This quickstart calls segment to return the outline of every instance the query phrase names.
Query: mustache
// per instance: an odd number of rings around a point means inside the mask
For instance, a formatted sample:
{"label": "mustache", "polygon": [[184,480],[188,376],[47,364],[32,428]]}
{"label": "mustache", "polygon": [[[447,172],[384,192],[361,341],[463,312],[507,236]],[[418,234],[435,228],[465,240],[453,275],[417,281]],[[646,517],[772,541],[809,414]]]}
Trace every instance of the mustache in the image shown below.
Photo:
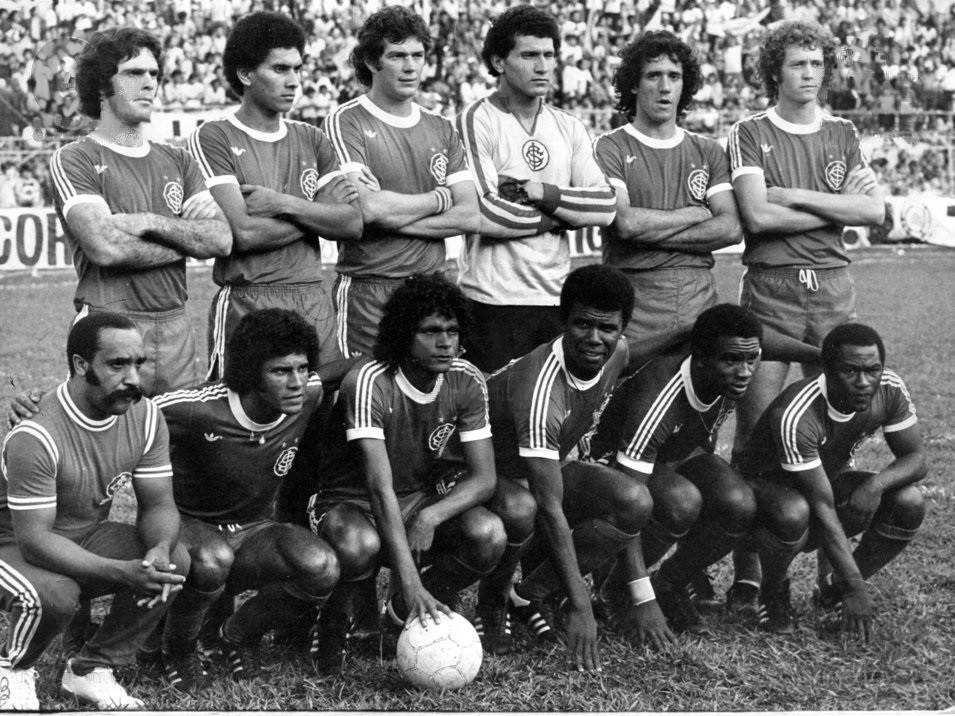
{"label": "mustache", "polygon": [[117,390],[110,393],[108,396],[110,402],[121,400],[131,399],[134,402],[139,402],[143,397],[143,391],[138,386],[125,389]]}

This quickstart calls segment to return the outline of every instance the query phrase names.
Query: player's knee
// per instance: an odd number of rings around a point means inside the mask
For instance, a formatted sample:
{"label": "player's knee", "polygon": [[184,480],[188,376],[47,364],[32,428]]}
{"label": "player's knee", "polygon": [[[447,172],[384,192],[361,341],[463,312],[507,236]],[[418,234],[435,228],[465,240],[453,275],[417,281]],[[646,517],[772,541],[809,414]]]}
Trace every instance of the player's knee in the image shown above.
{"label": "player's knee", "polygon": [[202,591],[212,591],[218,588],[226,582],[234,560],[234,553],[230,546],[224,541],[218,540],[193,547],[190,552],[191,563],[189,569],[189,581]]}
{"label": "player's knee", "polygon": [[737,480],[726,486],[715,499],[711,512],[727,532],[734,534],[740,534],[747,531],[751,526],[756,510],[756,502],[753,490],[741,480]]}
{"label": "player's knee", "polygon": [[77,583],[71,580],[58,580],[54,589],[50,589],[39,596],[39,603],[35,593],[27,592],[18,595],[15,599],[25,611],[40,611],[44,619],[56,624],[60,629],[65,628],[79,608],[80,604],[81,589]]}
{"label": "player's knee", "polygon": [[381,543],[377,532],[369,526],[367,529],[353,527],[350,529],[341,531],[336,534],[337,539],[333,543],[342,574],[349,578],[354,578],[372,571],[378,564]]}
{"label": "player's knee", "polygon": [[652,512],[654,521],[671,534],[678,535],[686,533],[698,519],[702,508],[702,497],[698,489],[688,481],[673,487],[662,494],[654,495]]}
{"label": "player's knee", "polygon": [[310,535],[311,539],[307,542],[303,540],[296,543],[294,551],[290,559],[294,570],[302,577],[307,578],[309,582],[317,586],[317,591],[323,593],[331,590],[340,578],[340,566],[338,558],[334,550],[323,541]]}
{"label": "player's knee", "polygon": [[473,554],[477,560],[489,568],[496,564],[503,553],[507,543],[507,536],[501,519],[489,511],[485,510],[471,516],[463,526],[463,539],[469,552]]}
{"label": "player's knee", "polygon": [[644,528],[649,522],[653,509],[653,500],[646,486],[636,481],[628,481],[627,485],[620,490],[617,495],[615,514],[613,522],[619,529],[630,534],[635,534]]}
{"label": "player's knee", "polygon": [[884,510],[888,513],[887,521],[891,526],[913,531],[919,528],[926,514],[926,505],[921,491],[916,485],[910,485],[886,494],[883,498],[880,513]]}
{"label": "player's knee", "polygon": [[500,519],[507,534],[508,539],[512,542],[522,542],[533,533],[537,512],[537,504],[531,493],[524,489],[516,489],[496,496],[492,507],[493,511]]}
{"label": "player's knee", "polygon": [[810,509],[806,500],[800,496],[794,496],[790,499],[782,500],[776,503],[769,509],[760,512],[758,516],[758,522],[776,537],[786,542],[794,542],[804,537],[809,527],[810,519]]}

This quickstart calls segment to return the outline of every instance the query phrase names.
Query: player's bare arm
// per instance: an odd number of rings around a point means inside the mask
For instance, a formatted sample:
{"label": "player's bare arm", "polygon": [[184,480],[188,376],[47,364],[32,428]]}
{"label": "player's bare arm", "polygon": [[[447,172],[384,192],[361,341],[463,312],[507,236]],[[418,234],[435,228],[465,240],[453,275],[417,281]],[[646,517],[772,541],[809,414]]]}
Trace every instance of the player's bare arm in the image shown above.
{"label": "player's bare arm", "polygon": [[284,246],[300,239],[304,236],[304,231],[292,223],[281,219],[254,215],[250,213],[243,195],[238,184],[224,183],[210,188],[212,194],[225,216],[232,231],[234,249],[243,252],[265,252]]}
{"label": "player's bare arm", "polygon": [[738,176],[732,181],[743,225],[750,234],[757,235],[771,232],[776,233],[797,233],[825,227],[834,223],[811,212],[798,210],[769,200],[768,191],[763,176],[755,173],[747,173]]}
{"label": "player's bare arm", "polygon": [[66,218],[66,222],[70,231],[92,263],[101,266],[123,268],[150,268],[170,264],[182,258],[184,253],[176,249],[143,239],[138,234],[124,228],[123,219],[116,220],[105,205],[89,203],[73,206]]}
{"label": "player's bare arm", "polygon": [[848,225],[858,225],[881,224],[884,220],[885,203],[878,189],[873,171],[868,167],[859,164],[847,176],[845,185],[840,193],[835,194],[798,188],[772,187],[767,190],[767,200],[771,203],[796,210],[814,214],[835,224]]}
{"label": "player's bare arm", "polygon": [[415,559],[403,524],[397,497],[394,491],[392,473],[385,443],[381,440],[361,439],[356,442],[363,455],[366,479],[372,509],[376,519],[378,531],[388,555],[389,563],[398,582],[398,588],[408,610],[408,620],[417,617],[424,621],[429,617],[439,621],[441,613],[450,614],[450,609],[432,596],[423,586]]}
{"label": "player's bare arm", "polygon": [[708,201],[708,209],[711,216],[676,233],[658,242],[656,247],[691,252],[708,254],[719,249],[737,244],[743,239],[742,229],[735,197],[732,191],[724,191],[712,195]]}
{"label": "player's bare arm", "polygon": [[542,458],[523,458],[527,468],[530,490],[538,506],[538,524],[543,532],[542,536],[549,548],[553,565],[565,588],[569,603],[565,633],[573,665],[581,670],[596,670],[600,665],[596,641],[597,631],[588,588],[579,570],[571,529],[563,510],[563,482],[559,461]]}
{"label": "player's bare arm", "polygon": [[364,223],[383,229],[396,230],[423,218],[447,211],[451,197],[451,190],[442,186],[438,190],[413,194],[405,194],[394,191],[374,188],[359,170],[347,175],[358,188],[359,202]]}
{"label": "player's bare arm", "polygon": [[316,233],[330,240],[351,240],[360,237],[362,229],[361,211],[351,203],[357,201],[358,191],[352,182],[343,176],[336,176],[316,192],[314,201],[309,201],[260,186],[242,184],[240,188],[245,199],[247,212],[252,216],[285,220],[310,233]]}
{"label": "player's bare arm", "polygon": [[398,229],[398,233],[423,238],[442,239],[452,236],[479,232],[480,226],[480,219],[478,201],[473,181],[457,182],[450,187],[452,204],[446,211],[428,216],[410,223]]}
{"label": "player's bare arm", "polygon": [[151,213],[117,214],[112,218],[114,225],[145,240],[172,248],[187,256],[203,259],[227,256],[232,251],[232,233],[223,213],[211,198],[207,202],[196,195],[183,204],[183,217],[175,218]]}

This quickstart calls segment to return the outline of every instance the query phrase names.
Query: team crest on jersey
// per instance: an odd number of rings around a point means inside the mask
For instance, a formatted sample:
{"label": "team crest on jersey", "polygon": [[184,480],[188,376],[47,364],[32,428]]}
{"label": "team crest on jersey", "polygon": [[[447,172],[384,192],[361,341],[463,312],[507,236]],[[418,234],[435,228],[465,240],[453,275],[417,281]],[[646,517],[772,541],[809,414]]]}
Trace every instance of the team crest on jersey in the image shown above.
{"label": "team crest on jersey", "polygon": [[828,163],[825,169],[825,180],[830,189],[834,191],[840,191],[844,183],[847,172],[847,167],[845,162],[836,160]]}
{"label": "team crest on jersey", "polygon": [[124,471],[111,479],[106,488],[106,497],[99,502],[101,506],[111,502],[118,491],[127,485],[131,483],[132,477],[132,472]]}
{"label": "team crest on jersey", "polygon": [[182,184],[175,181],[171,181],[166,183],[163,189],[163,197],[167,206],[173,213],[177,215],[181,214],[182,210],[184,195]]}
{"label": "team crest on jersey", "polygon": [[436,183],[440,186],[446,185],[447,176],[448,159],[446,154],[439,152],[432,155],[429,164],[429,170]]}
{"label": "team crest on jersey", "polygon": [[316,169],[310,167],[302,171],[300,178],[300,187],[305,197],[311,202],[318,190],[318,181],[319,177]]}
{"label": "team crest on jersey", "polygon": [[273,469],[275,475],[280,478],[284,477],[290,470],[297,452],[297,447],[293,446],[282,451],[275,462]]}
{"label": "team crest on jersey", "polygon": [[542,143],[535,139],[529,139],[523,144],[521,152],[522,156],[529,168],[534,171],[539,171],[543,169],[548,165],[550,157],[547,148]]}
{"label": "team crest on jersey", "polygon": [[438,457],[442,454],[455,429],[455,423],[447,422],[441,424],[433,430],[428,439],[428,446]]}
{"label": "team crest on jersey", "polygon": [[687,178],[687,188],[692,198],[698,202],[704,202],[709,181],[709,175],[708,168],[704,167],[702,168],[697,168],[690,172]]}

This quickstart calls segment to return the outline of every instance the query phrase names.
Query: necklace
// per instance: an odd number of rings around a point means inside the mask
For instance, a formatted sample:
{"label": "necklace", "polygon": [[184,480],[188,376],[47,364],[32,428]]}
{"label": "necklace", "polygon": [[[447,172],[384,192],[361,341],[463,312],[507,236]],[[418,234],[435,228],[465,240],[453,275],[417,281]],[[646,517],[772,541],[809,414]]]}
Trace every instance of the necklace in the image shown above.
{"label": "necklace", "polygon": [[697,412],[695,411],[705,431],[712,441],[715,433],[721,425],[723,421],[725,396],[721,395],[718,403],[716,406],[717,410],[712,425],[708,426],[704,418],[705,413],[710,411],[708,410],[703,413]]}

